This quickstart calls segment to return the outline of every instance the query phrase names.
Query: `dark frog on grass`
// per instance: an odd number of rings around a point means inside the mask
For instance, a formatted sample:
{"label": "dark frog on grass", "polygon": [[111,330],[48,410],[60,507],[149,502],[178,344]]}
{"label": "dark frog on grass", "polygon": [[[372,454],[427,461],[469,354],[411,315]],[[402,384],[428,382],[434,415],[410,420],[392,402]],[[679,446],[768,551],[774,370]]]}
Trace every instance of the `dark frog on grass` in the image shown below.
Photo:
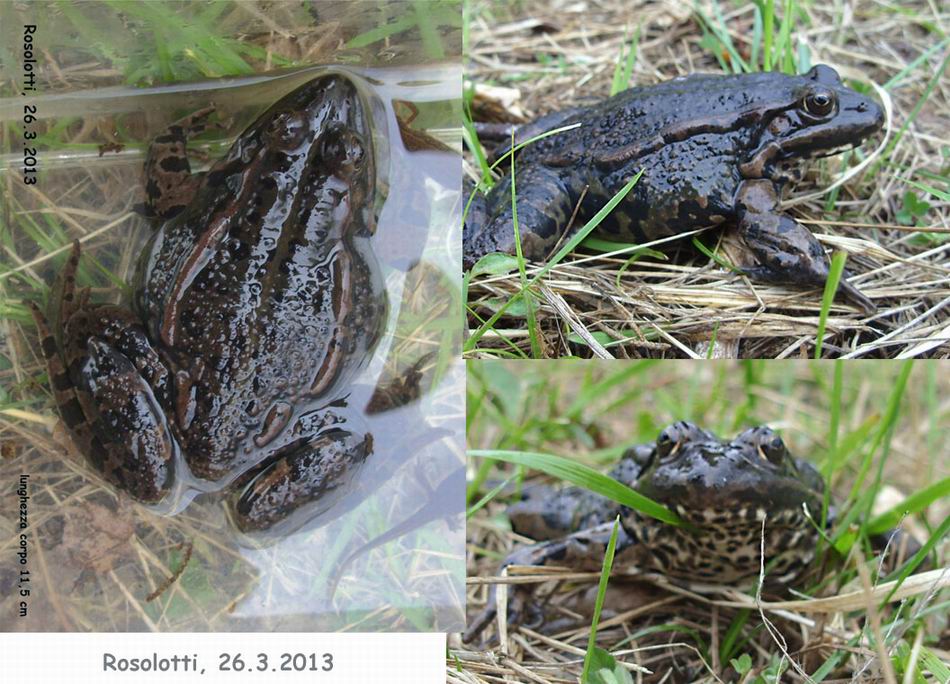
{"label": "dark frog on grass", "polygon": [[375,174],[368,117],[355,83],[341,74],[320,76],[283,97],[241,134],[225,156],[203,174],[191,174],[185,151],[187,138],[202,129],[210,108],[177,123],[151,145],[146,165],[147,213],[164,219],[145,248],[135,277],[130,307],[90,303],[88,290],[76,291],[75,278],[80,255],[78,242],[50,297],[52,325],[34,304],[33,308],[60,413],[83,454],[111,482],[143,503],[173,502],[180,490],[230,491],[230,517],[241,531],[277,530],[328,510],[347,490],[373,449],[373,439],[361,428],[360,413],[347,406],[346,385],[367,362],[380,335],[386,312],[385,290],[368,240],[376,227],[373,209]]}
{"label": "dark frog on grass", "polygon": [[[821,476],[811,464],[790,454],[779,435],[765,425],[748,429],[731,440],[723,440],[689,422],[677,422],[661,432],[655,443],[630,447],[609,476],[675,512],[688,526],[676,527],[574,486],[557,490],[542,486],[525,486],[524,500],[509,507],[508,513],[514,532],[542,542],[515,550],[502,565],[563,565],[575,569],[600,570],[616,516],[620,515],[620,523],[614,567],[630,565],[682,581],[736,585],[749,584],[759,576],[763,555],[767,584],[784,585],[803,575],[816,553],[825,485]],[[470,624],[466,639],[474,638],[495,616],[495,598],[492,590],[486,610]],[[509,602],[508,619],[514,623],[524,618],[524,596],[512,588],[515,595]]]}
{"label": "dark frog on grass", "polygon": [[[584,225],[639,171],[644,172],[637,183],[597,228],[606,237],[640,244],[725,222],[736,222],[754,264],[744,270],[752,280],[823,288],[830,265],[819,242],[806,228],[778,210],[782,188],[802,178],[801,162],[857,145],[882,127],[884,113],[874,101],[844,86],[835,70],[820,64],[805,74],[757,73],[737,75],[691,75],[655,85],[630,89],[593,106],[569,109],[544,116],[517,129],[516,144],[548,131],[577,123],[577,127],[531,142],[516,152],[515,163],[518,226],[524,256],[539,260],[550,256],[564,236]],[[464,261],[467,268],[490,252],[515,253],[510,181],[502,179],[487,196],[478,196],[469,210],[464,231]],[[875,310],[871,300],[843,279],[838,291],[866,311]],[[510,142],[498,148],[496,156],[509,148]]]}

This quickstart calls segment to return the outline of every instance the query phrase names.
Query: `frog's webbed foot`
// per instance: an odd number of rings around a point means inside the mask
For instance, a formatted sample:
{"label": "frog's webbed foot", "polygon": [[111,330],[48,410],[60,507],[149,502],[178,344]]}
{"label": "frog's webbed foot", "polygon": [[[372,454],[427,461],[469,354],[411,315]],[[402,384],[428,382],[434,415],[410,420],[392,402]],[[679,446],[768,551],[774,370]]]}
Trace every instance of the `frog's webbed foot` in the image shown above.
{"label": "frog's webbed foot", "polygon": [[[356,434],[334,426],[318,434],[304,445],[293,445],[290,450],[280,451],[238,481],[239,488],[229,502],[229,511],[237,528],[246,533],[269,530],[306,506],[306,520],[326,513],[353,489],[357,472],[374,449],[371,435]],[[306,521],[295,516],[288,526],[298,526]],[[333,518],[349,509],[336,507]]]}
{"label": "frog's webbed foot", "polygon": [[[397,376],[375,387],[373,394],[368,402],[365,410],[367,414],[371,415],[405,406],[420,399],[424,393],[423,383],[426,367],[433,363],[438,353],[430,352],[421,356]],[[431,386],[432,378],[428,378]]]}
{"label": "frog's webbed foot", "polygon": [[[564,177],[564,169],[553,169],[541,164],[530,164],[516,169],[517,215],[522,253],[526,259],[540,260],[548,256],[569,229],[579,195],[570,179]],[[463,233],[463,264],[466,269],[470,268],[484,255],[494,252],[516,254],[510,176],[500,180],[487,197],[486,221],[479,225],[473,220],[481,216],[479,212],[472,216],[471,209]]]}
{"label": "frog's webbed foot", "polygon": [[[563,538],[517,549],[506,558],[500,570],[513,565],[541,566],[550,565],[566,566],[576,570],[598,570],[601,566],[614,525],[613,521],[580,531]],[[531,613],[529,600],[532,590],[525,585],[511,584],[508,591],[507,620],[509,624],[521,624],[526,613]],[[490,589],[485,609],[470,624],[463,636],[463,641],[470,642],[497,616],[496,598],[496,588],[494,584]],[[616,554],[631,546],[635,543],[621,525],[618,529]]]}
{"label": "frog's webbed foot", "polygon": [[170,219],[190,204],[201,183],[204,174],[192,174],[187,154],[187,140],[209,128],[206,120],[215,110],[215,106],[209,106],[181,119],[168,127],[164,133],[153,140],[149,147],[144,168],[145,202],[136,208],[148,218]]}
{"label": "frog's webbed foot", "polygon": [[[761,180],[742,182],[737,198],[739,226],[743,240],[755,256],[758,265],[744,270],[751,279],[769,282],[796,284],[824,288],[829,271],[829,262],[819,242],[806,228],[787,216],[777,212],[778,198],[772,182]],[[873,313],[876,309],[874,303],[843,277],[839,284],[838,293],[867,313]]]}

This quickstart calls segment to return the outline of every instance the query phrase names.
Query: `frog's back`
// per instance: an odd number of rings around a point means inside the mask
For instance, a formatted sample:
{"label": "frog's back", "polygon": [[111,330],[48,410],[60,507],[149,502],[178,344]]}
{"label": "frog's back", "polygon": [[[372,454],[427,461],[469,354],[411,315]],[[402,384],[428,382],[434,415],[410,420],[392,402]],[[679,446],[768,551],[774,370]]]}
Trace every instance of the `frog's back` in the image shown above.
{"label": "frog's back", "polygon": [[731,75],[695,74],[648,86],[630,88],[598,104],[582,109],[558,126],[581,124],[578,128],[540,141],[525,148],[519,158],[526,160],[567,153],[574,157],[601,158],[615,154],[618,150],[635,148],[658,136],[666,138],[687,137],[703,130],[713,133],[736,131],[760,118],[762,111],[784,107],[793,97],[793,91],[805,80],[801,77],[767,72],[763,73]]}
{"label": "frog's back", "polygon": [[363,365],[378,337],[385,312],[385,292],[368,239],[373,230],[374,163],[362,109],[352,84],[342,78],[329,77],[312,82],[320,97],[296,91],[277,104],[243,135],[225,158],[212,168],[189,207],[161,226],[143,255],[137,278],[136,305],[151,325],[150,333],[175,371],[174,401],[175,429],[187,458],[207,480],[234,470],[235,461],[251,460],[291,438],[281,434],[294,418],[319,402],[325,404],[344,379]]}

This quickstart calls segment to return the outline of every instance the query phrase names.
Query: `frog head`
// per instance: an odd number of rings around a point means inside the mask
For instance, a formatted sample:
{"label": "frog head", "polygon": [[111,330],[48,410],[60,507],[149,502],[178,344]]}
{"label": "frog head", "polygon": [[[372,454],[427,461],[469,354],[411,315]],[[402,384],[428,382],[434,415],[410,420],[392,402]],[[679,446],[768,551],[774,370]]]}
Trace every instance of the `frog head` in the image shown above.
{"label": "frog head", "polygon": [[763,517],[756,511],[762,511],[770,515],[789,510],[799,511],[804,503],[811,507],[820,502],[823,494],[823,483],[821,477],[810,464],[792,456],[779,435],[767,426],[749,428],[730,441],[724,441],[688,422],[682,421],[669,426],[659,434],[648,463],[637,483],[637,490],[653,499],[685,511],[687,520],[700,522],[714,515],[732,515],[739,511],[752,520]]}
{"label": "frog head", "polygon": [[690,423],[678,421],[661,432],[634,487],[644,495],[673,509],[693,529],[667,527],[661,532],[657,525],[637,516],[639,539],[652,545],[657,567],[672,575],[694,579],[722,577],[737,579],[754,577],[760,568],[760,543],[764,543],[766,563],[773,562],[776,576],[787,577],[801,572],[815,551],[817,532],[809,517],[820,518],[824,485],[820,474],[809,464],[790,455],[782,439],[769,426],[750,428],[728,442]]}
{"label": "frog head", "polygon": [[832,155],[848,147],[856,146],[881,129],[884,123],[884,111],[874,100],[845,86],[835,70],[825,65],[817,65],[805,74],[797,76],[775,75],[773,82],[778,92],[772,98],[782,106],[769,108],[762,122],[764,126],[757,145],[740,165],[740,171],[744,178],[767,178],[779,182],[798,179],[798,162],[808,158]]}

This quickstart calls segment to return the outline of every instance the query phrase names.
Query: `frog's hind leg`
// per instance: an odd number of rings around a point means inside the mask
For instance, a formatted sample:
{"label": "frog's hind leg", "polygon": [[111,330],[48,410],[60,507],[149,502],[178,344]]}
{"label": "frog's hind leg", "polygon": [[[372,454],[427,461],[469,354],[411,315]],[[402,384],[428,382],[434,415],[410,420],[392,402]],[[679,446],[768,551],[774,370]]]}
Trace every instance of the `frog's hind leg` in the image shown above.
{"label": "frog's hind leg", "polygon": [[[464,202],[463,245],[472,239],[475,231],[480,229],[489,222],[490,216],[486,194],[478,191],[475,185],[469,178],[465,177],[462,184],[462,201]],[[473,231],[471,236],[468,232]]]}
{"label": "frog's hind leg", "polygon": [[[573,178],[565,175],[563,169],[550,168],[542,164],[531,164],[515,169],[517,201],[517,215],[522,253],[526,259],[541,260],[548,256],[568,231],[580,196]],[[465,268],[471,268],[483,255],[494,252],[516,254],[510,177],[505,177],[493,188],[486,201],[491,213],[484,224],[476,225],[469,216],[463,234],[463,260]]]}
{"label": "frog's hind leg", "polygon": [[[537,566],[562,565],[575,570],[597,570],[601,568],[614,525],[612,520],[586,530],[580,531],[563,538],[517,549],[506,558],[499,571],[513,565]],[[475,638],[497,616],[496,589],[492,584],[485,609],[469,625],[462,640],[468,642]],[[508,623],[515,624],[521,622],[528,607],[527,600],[531,592],[522,585],[510,585],[507,616]],[[635,541],[620,525],[615,552],[619,554],[635,545]]]}
{"label": "frog's hind leg", "polygon": [[[737,195],[737,204],[740,230],[743,240],[755,256],[758,265],[744,270],[751,279],[768,282],[787,283],[824,288],[829,272],[829,262],[819,242],[806,228],[787,216],[778,212],[779,199],[772,183],[764,180],[742,182]],[[874,303],[843,277],[839,284],[838,293],[868,313],[873,313],[876,309]]]}
{"label": "frog's hind leg", "polygon": [[[526,482],[521,489],[521,501],[509,505],[507,513],[513,529],[517,534],[539,541],[558,539],[570,533],[592,528],[611,521],[621,512],[621,505],[605,497],[580,487],[558,487]],[[611,478],[627,486],[633,487],[655,449],[654,445],[637,445],[627,449],[621,459],[609,474]]]}
{"label": "frog's hind leg", "polygon": [[76,292],[76,277],[81,251],[81,243],[76,239],[72,245],[70,254],[66,262],[57,275],[51,288],[49,313],[51,318],[50,325],[56,336],[56,343],[62,347],[62,322],[68,319],[81,305],[81,301],[89,296],[87,291]]}
{"label": "frog's hind leg", "polygon": [[346,511],[345,507],[335,505],[354,488],[357,471],[373,451],[372,436],[352,433],[341,429],[332,429],[319,434],[302,446],[294,445],[292,449],[279,451],[262,465],[237,482],[238,489],[228,502],[229,512],[236,527],[245,533],[269,530],[279,523],[289,521],[281,527],[300,526],[305,520],[291,515],[306,507],[306,520],[333,510],[334,518]]}
{"label": "frog's hind leg", "polygon": [[27,302],[39,334],[41,351],[46,364],[48,377],[59,413],[77,445],[84,454],[102,451],[102,445],[94,435],[78,400],[73,386],[58,350],[57,344],[47,319],[38,305],[34,302]]}
{"label": "frog's hind leg", "polygon": [[[135,364],[118,349],[105,341],[91,337],[85,338],[82,355],[69,354],[73,357],[68,369],[59,353],[45,317],[36,305],[32,303],[31,310],[42,340],[42,347],[59,412],[80,450],[94,467],[109,481],[128,492],[136,499],[148,503],[156,503],[162,500],[170,488],[173,472],[175,447],[161,408]],[[108,308],[94,308],[99,321],[108,316]],[[75,330],[75,319],[87,314],[78,311],[68,325]],[[74,346],[75,338],[67,333],[67,346]]]}
{"label": "frog's hind leg", "polygon": [[139,207],[143,214],[150,218],[169,219],[181,212],[191,201],[201,184],[203,174],[192,174],[187,155],[187,141],[207,128],[206,120],[215,110],[215,106],[209,106],[181,119],[168,127],[165,132],[154,139],[149,147],[144,168],[145,202]]}
{"label": "frog's hind leg", "polygon": [[161,408],[152,389],[167,390],[168,373],[149,344],[143,329],[132,313],[118,307],[89,305],[88,290],[75,291],[75,275],[79,257],[78,243],[59,277],[53,293],[61,323],[63,342],[59,345],[51,333],[49,321],[35,303],[29,305],[41,339],[41,345],[58,409],[79,450],[107,479],[142,501],[153,503],[163,499],[171,485],[175,447]]}
{"label": "frog's hind leg", "polygon": [[613,519],[620,512],[620,505],[603,496],[591,492],[580,487],[553,488],[542,485],[525,485],[522,491],[522,501],[509,505],[507,513],[514,532],[538,541],[559,539],[570,533],[592,528]]}

